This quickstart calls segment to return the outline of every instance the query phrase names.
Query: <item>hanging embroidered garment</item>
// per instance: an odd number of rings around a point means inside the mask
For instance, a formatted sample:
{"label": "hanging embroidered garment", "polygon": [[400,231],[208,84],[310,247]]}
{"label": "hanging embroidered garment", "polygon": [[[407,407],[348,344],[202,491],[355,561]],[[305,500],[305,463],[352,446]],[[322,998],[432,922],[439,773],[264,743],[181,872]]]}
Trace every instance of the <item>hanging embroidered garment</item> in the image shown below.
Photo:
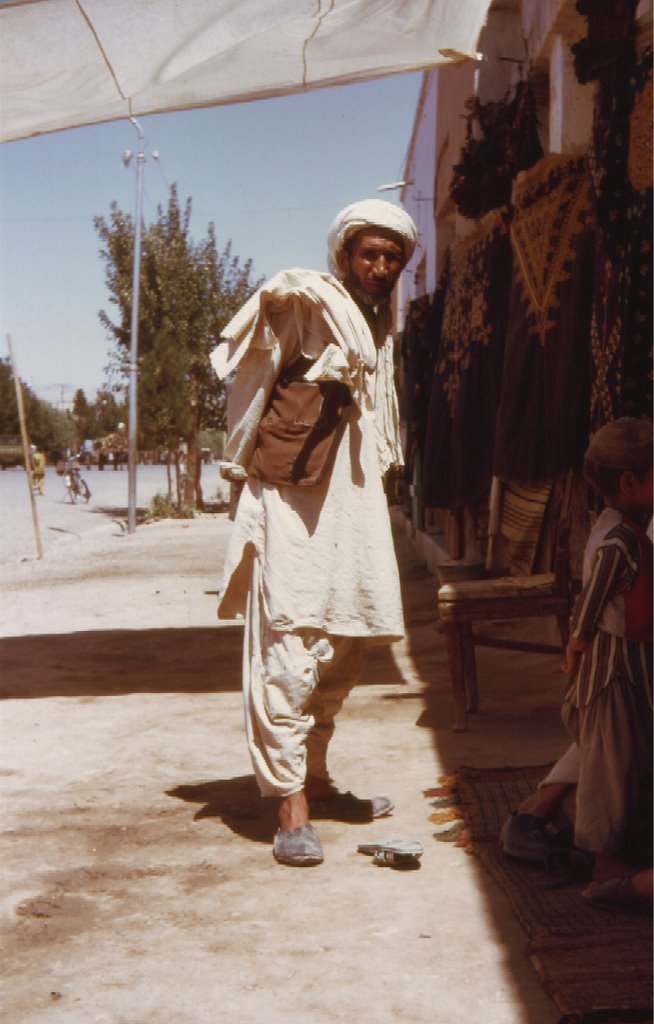
{"label": "hanging embroidered garment", "polygon": [[485,214],[506,204],[510,201],[513,180],[518,172],[534,165],[544,154],[539,138],[535,94],[530,81],[524,81],[517,84],[512,99],[482,104],[477,97],[472,97],[467,104],[468,111],[465,142],[462,148],[459,163],[453,166],[450,194],[460,214],[466,218],[479,219]]}
{"label": "hanging embroidered garment", "polygon": [[589,349],[593,262],[590,180],[585,158],[550,154],[516,182],[511,237],[514,269],[506,338],[503,378],[495,444],[495,474],[504,480],[525,484],[539,484],[553,481],[581,463],[588,438],[589,404]]}
{"label": "hanging embroidered garment", "polygon": [[[600,76],[595,114],[591,165],[597,220],[595,251],[595,284],[591,330],[591,425],[593,430],[620,416],[651,417],[652,411],[652,235],[651,128],[647,137],[648,159],[643,160],[643,140],[636,137],[634,112],[640,111],[641,98],[651,89],[651,52],[640,58],[622,54],[616,66],[612,65]],[[650,168],[649,186],[646,172]]]}
{"label": "hanging embroidered garment", "polygon": [[403,335],[401,348],[403,377],[402,384],[403,405],[402,412],[407,431],[405,462],[406,478],[410,481],[413,462],[416,457],[423,458],[431,380],[435,358],[436,328],[439,303],[434,304],[430,295],[424,295],[412,301],[409,307]]}
{"label": "hanging embroidered garment", "polygon": [[489,212],[480,222],[473,234],[455,243],[450,249],[448,263],[440,288],[443,295],[438,352],[432,382],[426,433],[422,483],[423,501],[426,506],[453,509],[479,498],[491,484],[494,428],[499,398],[511,276],[511,255],[508,208]]}

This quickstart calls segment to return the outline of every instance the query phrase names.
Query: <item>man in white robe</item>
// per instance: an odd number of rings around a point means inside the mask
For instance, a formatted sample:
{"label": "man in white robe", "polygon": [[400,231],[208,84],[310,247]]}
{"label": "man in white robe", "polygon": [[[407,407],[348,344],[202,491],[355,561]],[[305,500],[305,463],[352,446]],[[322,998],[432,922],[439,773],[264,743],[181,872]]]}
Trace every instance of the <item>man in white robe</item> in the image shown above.
{"label": "man in white robe", "polygon": [[[225,568],[218,613],[221,619],[245,614],[243,682],[247,741],[262,796],[279,796],[279,828],[272,848],[277,861],[295,866],[321,863],[322,846],[310,822],[310,816],[365,821],[390,813],[394,805],[387,796],[365,800],[337,790],[327,768],[327,748],[334,730],[334,717],[361,673],[366,644],[399,640],[404,631],[399,580],[382,477],[391,465],[402,463],[393,368],[390,303],[392,291],[416,244],[416,226],[401,208],[377,199],[351,204],[336,216],[328,236],[330,274],[294,268],[276,275],[251,298],[229,324],[211,360],[220,378],[228,380],[228,437],[222,474],[241,487]],[[323,480],[307,485],[267,480],[252,469],[261,453],[261,424],[281,373],[299,365],[304,385],[345,384],[349,400],[332,448],[334,455]]]}

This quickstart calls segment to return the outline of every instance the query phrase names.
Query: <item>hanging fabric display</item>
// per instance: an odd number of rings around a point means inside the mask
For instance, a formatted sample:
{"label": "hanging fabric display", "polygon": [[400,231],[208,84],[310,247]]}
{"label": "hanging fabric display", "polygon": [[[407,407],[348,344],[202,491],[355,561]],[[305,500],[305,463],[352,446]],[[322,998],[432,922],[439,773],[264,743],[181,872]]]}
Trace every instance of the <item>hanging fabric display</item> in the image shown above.
{"label": "hanging fabric display", "polygon": [[436,324],[438,317],[438,291],[433,300],[431,295],[422,295],[410,303],[401,342],[401,416],[406,428],[403,472],[405,504],[415,528],[423,528],[423,508],[420,482],[421,480],[430,383],[437,342]]}
{"label": "hanging fabric display", "polygon": [[474,96],[468,103],[466,138],[458,164],[454,165],[450,191],[451,196],[462,216],[476,220],[488,212],[509,203],[513,180],[519,171],[529,168],[544,155],[537,131],[536,103],[531,83],[526,81],[519,83],[511,101],[482,103]]}
{"label": "hanging fabric display", "polygon": [[[595,264],[595,285],[591,331],[591,430],[595,430],[607,422],[624,415],[652,417],[652,362],[651,353],[653,293],[652,288],[652,194],[651,115],[652,51],[635,58],[630,40],[613,35],[613,53],[606,42],[602,50],[605,59],[594,76],[599,79],[590,156],[597,222]],[[605,15],[612,26],[615,14]],[[592,20],[594,25],[598,15],[594,10]]]}
{"label": "hanging fabric display", "polygon": [[495,474],[505,480],[523,484],[548,483],[565,474],[569,468],[580,466],[588,438],[589,380],[589,350],[593,265],[593,235],[591,215],[590,180],[585,158],[550,154],[522,176],[515,186],[511,237],[514,269],[506,341],[503,378],[495,445]]}
{"label": "hanging fabric display", "polygon": [[440,288],[442,297],[438,352],[432,380],[425,443],[422,488],[424,506],[453,509],[479,498],[489,488],[492,474],[494,426],[498,407],[511,276],[511,255],[508,208],[503,208],[486,215],[471,235],[457,242],[450,248],[448,262]]}
{"label": "hanging fabric display", "polygon": [[438,319],[438,299],[432,300],[431,295],[424,295],[412,301],[408,310],[402,339],[401,350],[403,374],[402,391],[404,405],[402,412],[407,431],[405,462],[406,469],[409,474],[416,454],[422,458],[424,447],[431,379],[436,350],[436,323]]}
{"label": "hanging fabric display", "polygon": [[593,184],[596,222],[595,285],[591,330],[591,380],[590,419],[592,431],[621,415],[652,417],[652,365],[651,350],[652,326],[652,47],[638,56],[635,45],[637,0],[577,0],[577,10],[588,19],[587,36],[572,47],[577,78],[582,83],[597,82],[592,138],[589,156]]}

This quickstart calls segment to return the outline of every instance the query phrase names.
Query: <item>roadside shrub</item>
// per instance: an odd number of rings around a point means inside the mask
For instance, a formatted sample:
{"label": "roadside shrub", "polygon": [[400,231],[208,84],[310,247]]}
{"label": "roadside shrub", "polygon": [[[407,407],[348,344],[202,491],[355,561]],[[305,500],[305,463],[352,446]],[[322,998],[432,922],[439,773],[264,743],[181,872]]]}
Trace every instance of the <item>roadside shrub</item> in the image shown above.
{"label": "roadside shrub", "polygon": [[157,520],[170,518],[175,519],[189,519],[194,518],[194,514],[192,510],[187,508],[179,509],[170,498],[171,497],[156,493],[145,513],[145,518],[146,522],[151,522]]}

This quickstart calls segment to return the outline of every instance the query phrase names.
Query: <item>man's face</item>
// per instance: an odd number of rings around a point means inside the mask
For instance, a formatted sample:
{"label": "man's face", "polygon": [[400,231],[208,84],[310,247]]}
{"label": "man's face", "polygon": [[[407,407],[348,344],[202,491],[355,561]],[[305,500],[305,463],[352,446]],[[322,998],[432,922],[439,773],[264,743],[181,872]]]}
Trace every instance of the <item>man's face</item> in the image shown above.
{"label": "man's face", "polygon": [[345,276],[344,283],[348,290],[357,292],[374,304],[386,299],[391,293],[405,264],[403,247],[397,236],[380,228],[362,229],[350,242],[349,249],[341,252],[340,265]]}

